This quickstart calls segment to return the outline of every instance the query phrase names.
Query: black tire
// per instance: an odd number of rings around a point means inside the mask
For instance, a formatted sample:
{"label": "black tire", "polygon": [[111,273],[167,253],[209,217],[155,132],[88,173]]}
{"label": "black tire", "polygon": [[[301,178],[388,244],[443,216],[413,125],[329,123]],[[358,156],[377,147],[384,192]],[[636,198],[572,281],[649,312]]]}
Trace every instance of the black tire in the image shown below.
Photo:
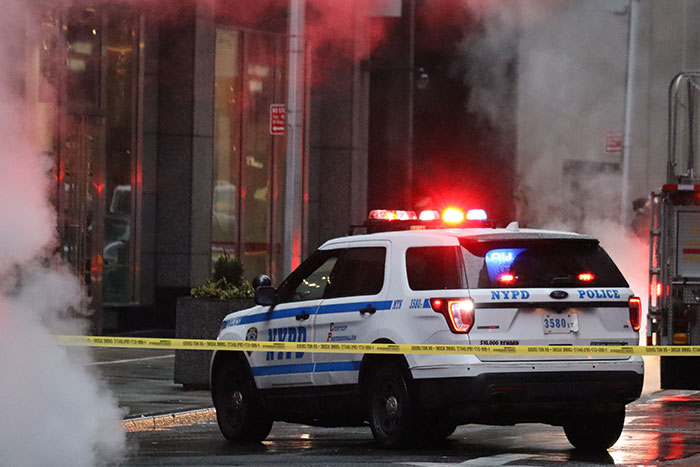
{"label": "black tire", "polygon": [[220,430],[226,439],[232,443],[255,443],[264,440],[271,431],[273,420],[260,403],[254,381],[246,365],[239,361],[230,361],[222,364],[219,370],[214,376],[212,386],[212,394],[217,416],[217,420]]}
{"label": "black tire", "polygon": [[375,440],[381,447],[390,448],[403,447],[414,438],[416,433],[415,410],[411,400],[409,380],[398,366],[390,363],[383,363],[374,370],[369,383],[370,425]]}
{"label": "black tire", "polygon": [[574,416],[564,424],[564,431],[570,443],[578,449],[592,451],[600,451],[605,450],[613,446],[620,436],[623,429],[625,416],[625,408],[624,407],[612,409],[607,412],[595,412],[590,414]]}

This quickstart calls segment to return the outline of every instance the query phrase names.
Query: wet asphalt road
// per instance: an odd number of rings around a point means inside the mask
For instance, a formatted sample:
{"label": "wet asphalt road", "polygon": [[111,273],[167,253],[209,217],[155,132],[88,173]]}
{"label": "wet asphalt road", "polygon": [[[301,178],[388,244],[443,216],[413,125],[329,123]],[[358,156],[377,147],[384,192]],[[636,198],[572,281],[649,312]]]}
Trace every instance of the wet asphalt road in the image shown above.
{"label": "wet asphalt road", "polygon": [[619,441],[607,453],[584,454],[574,450],[568,442],[561,428],[535,424],[500,427],[473,425],[460,427],[445,443],[400,451],[381,450],[374,446],[369,427],[326,429],[277,422],[266,442],[251,446],[230,446],[219,433],[208,391],[186,391],[172,382],[173,360],[171,351],[96,349],[94,367],[112,390],[127,414],[128,421],[124,422],[130,452],[123,466],[203,466],[276,464],[291,465],[410,465],[418,466],[463,465],[485,466],[612,465],[700,465],[700,391],[664,391],[653,393],[628,406],[625,428]]}
{"label": "wet asphalt road", "polygon": [[195,423],[159,430],[133,431],[127,436],[134,451],[126,465],[134,466],[187,465],[217,466],[222,465],[255,465],[272,464],[295,465],[403,465],[426,466],[449,465],[487,466],[612,465],[700,465],[700,394],[696,392],[667,391],[646,397],[629,407],[625,430],[617,444],[606,453],[584,454],[572,449],[560,428],[534,424],[519,425],[512,427],[491,427],[474,425],[461,427],[443,444],[400,451],[381,450],[374,446],[369,428],[322,429],[276,422],[266,442],[253,446],[239,447],[228,445],[219,432],[212,414]]}

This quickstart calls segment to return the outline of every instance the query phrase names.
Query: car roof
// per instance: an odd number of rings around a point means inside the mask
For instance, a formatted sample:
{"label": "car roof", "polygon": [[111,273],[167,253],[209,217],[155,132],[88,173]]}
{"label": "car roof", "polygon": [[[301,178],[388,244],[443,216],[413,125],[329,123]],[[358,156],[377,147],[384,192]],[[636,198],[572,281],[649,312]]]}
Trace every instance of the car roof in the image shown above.
{"label": "car roof", "polygon": [[506,228],[464,228],[460,229],[436,229],[392,231],[335,238],[327,241],[319,248],[323,249],[336,247],[342,244],[353,243],[361,241],[368,241],[395,240],[402,243],[413,244],[458,245],[460,238],[468,238],[477,241],[492,241],[550,239],[597,240],[593,237],[572,232],[532,229]]}

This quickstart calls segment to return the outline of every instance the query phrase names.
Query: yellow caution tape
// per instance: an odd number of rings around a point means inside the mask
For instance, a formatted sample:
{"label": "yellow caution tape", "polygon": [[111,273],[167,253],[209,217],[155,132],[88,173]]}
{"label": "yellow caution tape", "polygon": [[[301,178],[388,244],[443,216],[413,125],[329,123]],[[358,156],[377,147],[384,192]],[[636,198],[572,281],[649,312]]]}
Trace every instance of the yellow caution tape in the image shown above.
{"label": "yellow caution tape", "polygon": [[141,338],[89,336],[65,336],[56,336],[60,345],[71,346],[187,350],[228,350],[251,351],[285,351],[331,353],[413,354],[434,354],[513,355],[564,355],[627,356],[635,355],[678,356],[700,356],[700,346],[627,346],[607,345],[603,346],[521,345],[431,345],[340,343],[322,342],[286,342],[207,340],[199,339]]}

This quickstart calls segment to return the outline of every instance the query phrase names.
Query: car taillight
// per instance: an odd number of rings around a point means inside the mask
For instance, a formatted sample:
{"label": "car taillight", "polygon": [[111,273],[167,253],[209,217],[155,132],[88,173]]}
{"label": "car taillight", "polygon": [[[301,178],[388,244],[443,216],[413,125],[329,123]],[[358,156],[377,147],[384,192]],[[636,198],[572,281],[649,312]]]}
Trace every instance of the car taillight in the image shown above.
{"label": "car taillight", "polygon": [[448,298],[430,298],[431,306],[435,312],[443,314],[451,331],[455,333],[468,333],[474,322],[474,303],[471,299],[465,298],[456,299]]}
{"label": "car taillight", "polygon": [[641,314],[642,310],[641,303],[641,299],[638,297],[630,297],[629,302],[629,315],[630,323],[634,331],[639,331],[641,326]]}

